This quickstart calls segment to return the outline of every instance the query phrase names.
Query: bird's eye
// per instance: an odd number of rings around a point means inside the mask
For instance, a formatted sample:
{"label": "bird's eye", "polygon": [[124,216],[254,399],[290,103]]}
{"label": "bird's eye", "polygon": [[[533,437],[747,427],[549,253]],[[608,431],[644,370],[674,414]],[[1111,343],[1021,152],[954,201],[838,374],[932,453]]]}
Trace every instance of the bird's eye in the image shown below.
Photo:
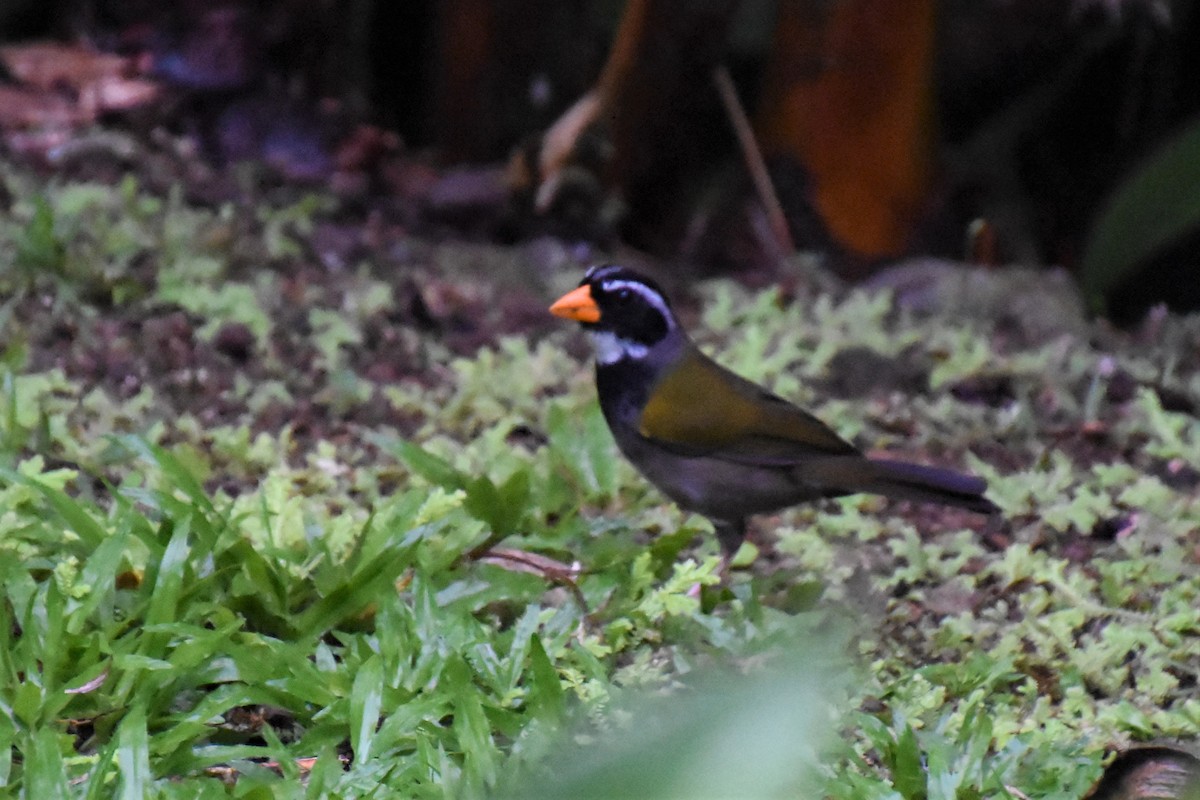
{"label": "bird's eye", "polygon": [[627,288],[623,288],[618,290],[615,294],[618,300],[624,302],[629,300],[632,296],[632,292]]}

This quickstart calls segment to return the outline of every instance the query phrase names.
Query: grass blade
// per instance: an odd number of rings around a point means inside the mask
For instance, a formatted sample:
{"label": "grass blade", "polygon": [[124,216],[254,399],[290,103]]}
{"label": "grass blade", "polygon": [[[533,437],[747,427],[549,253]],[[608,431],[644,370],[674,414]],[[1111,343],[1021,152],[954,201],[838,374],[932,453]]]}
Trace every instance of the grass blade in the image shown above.
{"label": "grass blade", "polygon": [[150,768],[146,713],[143,705],[136,703],[119,725],[117,759],[120,778],[120,792],[118,796],[123,800],[140,800],[147,797],[153,778]]}
{"label": "grass blade", "polygon": [[351,744],[354,754],[354,764],[359,765],[365,764],[371,756],[371,747],[378,725],[382,703],[383,685],[382,662],[378,656],[372,656],[359,669],[355,677],[350,698]]}
{"label": "grass blade", "polygon": [[53,726],[45,726],[32,733],[26,754],[25,767],[25,798],[68,798],[68,789],[65,770],[60,747],[60,736]]}

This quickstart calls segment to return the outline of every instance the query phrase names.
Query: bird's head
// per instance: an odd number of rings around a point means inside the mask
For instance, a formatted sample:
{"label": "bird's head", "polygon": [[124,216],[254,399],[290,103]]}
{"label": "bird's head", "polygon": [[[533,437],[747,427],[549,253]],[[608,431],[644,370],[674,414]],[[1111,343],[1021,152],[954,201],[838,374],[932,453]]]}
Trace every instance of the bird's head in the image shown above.
{"label": "bird's head", "polygon": [[609,364],[626,358],[641,359],[654,347],[677,331],[678,323],[664,294],[654,281],[632,270],[616,265],[591,267],[578,287],[559,298],[549,309],[556,316],[577,321],[593,336],[597,346],[597,360],[602,364]]}

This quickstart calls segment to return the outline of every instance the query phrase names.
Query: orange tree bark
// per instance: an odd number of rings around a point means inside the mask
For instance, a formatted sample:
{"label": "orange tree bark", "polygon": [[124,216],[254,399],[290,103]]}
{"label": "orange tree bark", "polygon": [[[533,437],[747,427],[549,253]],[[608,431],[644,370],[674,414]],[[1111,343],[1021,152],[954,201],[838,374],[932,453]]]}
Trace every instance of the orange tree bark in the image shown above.
{"label": "orange tree bark", "polygon": [[814,202],[831,234],[848,250],[869,260],[899,254],[906,246],[931,184],[932,112],[932,84],[935,8],[933,0],[781,0],[771,59],[767,71],[756,125],[766,153],[791,157],[805,167],[814,180]]}

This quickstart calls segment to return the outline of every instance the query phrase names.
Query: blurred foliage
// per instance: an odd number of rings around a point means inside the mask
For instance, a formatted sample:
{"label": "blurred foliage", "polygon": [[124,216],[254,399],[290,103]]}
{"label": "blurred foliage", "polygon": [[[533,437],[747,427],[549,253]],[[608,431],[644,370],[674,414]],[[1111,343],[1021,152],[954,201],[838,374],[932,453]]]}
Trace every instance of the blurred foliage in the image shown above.
{"label": "blurred foliage", "polygon": [[1080,270],[1081,287],[1093,311],[1103,312],[1113,289],[1139,271],[1147,271],[1151,259],[1169,246],[1200,230],[1200,121],[1193,121],[1171,139],[1161,144],[1119,183],[1097,217],[1085,248]]}

